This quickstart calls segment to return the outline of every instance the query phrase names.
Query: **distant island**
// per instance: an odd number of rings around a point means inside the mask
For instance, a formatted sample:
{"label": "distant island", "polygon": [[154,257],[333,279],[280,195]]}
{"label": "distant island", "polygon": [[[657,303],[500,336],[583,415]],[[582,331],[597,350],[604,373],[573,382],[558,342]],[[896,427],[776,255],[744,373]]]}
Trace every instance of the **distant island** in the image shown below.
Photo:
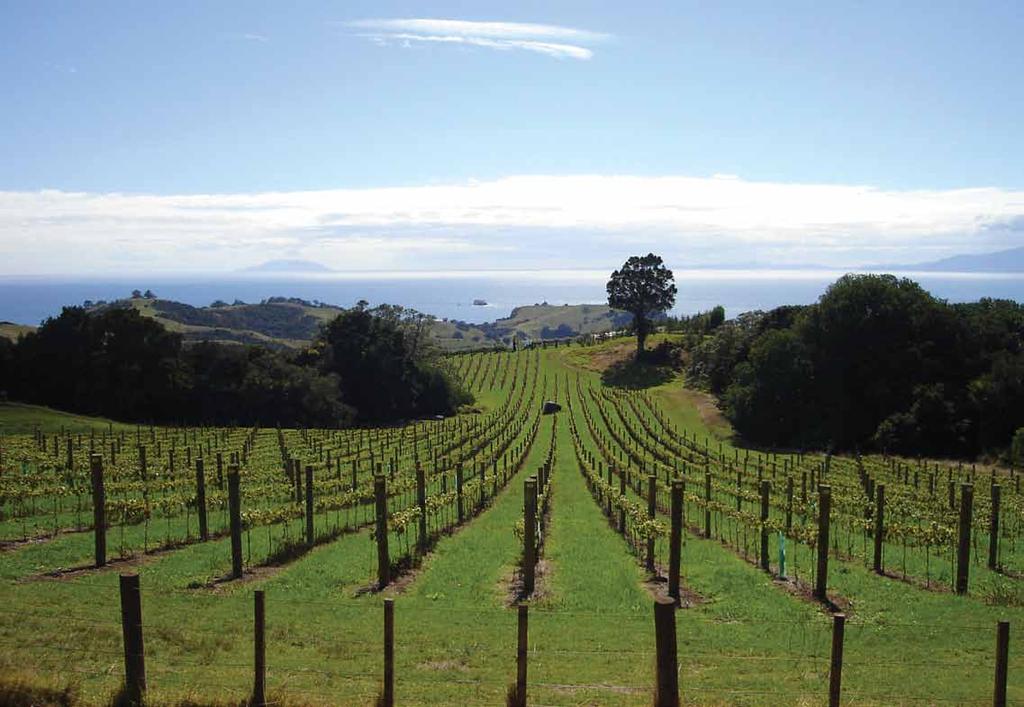
{"label": "distant island", "polygon": [[279,259],[269,261],[242,269],[242,272],[251,273],[325,273],[336,272],[335,270],[317,262],[298,259]]}
{"label": "distant island", "polygon": [[865,268],[874,272],[891,271],[968,272],[988,272],[993,273],[1024,272],[1024,246],[991,253],[967,255],[958,255],[923,263],[880,266]]}

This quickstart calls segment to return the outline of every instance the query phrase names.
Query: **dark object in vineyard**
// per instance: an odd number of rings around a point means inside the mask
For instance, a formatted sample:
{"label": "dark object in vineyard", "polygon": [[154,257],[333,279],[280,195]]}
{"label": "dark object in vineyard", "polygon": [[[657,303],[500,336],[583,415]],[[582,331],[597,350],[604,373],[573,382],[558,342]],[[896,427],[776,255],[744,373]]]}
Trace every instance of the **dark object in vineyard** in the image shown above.
{"label": "dark object in vineyard", "polygon": [[228,471],[228,491],[230,532],[231,538],[232,570],[232,579],[241,578],[243,572],[242,555],[240,480],[238,466],[231,465]]}
{"label": "dark object in vineyard", "polygon": [[814,594],[820,601],[827,602],[827,586],[831,505],[831,487],[827,485],[819,485],[819,507],[817,549],[817,562],[816,581]]}
{"label": "dark object in vineyard", "polygon": [[657,599],[654,605],[654,610],[656,641],[656,667],[657,677],[655,701],[656,707],[678,707],[679,700],[677,650],[675,611],[675,602],[670,599]]}
{"label": "dark object in vineyard", "polygon": [[93,454],[90,458],[93,503],[94,513],[94,533],[95,567],[103,567],[106,563],[106,528],[105,495],[103,472],[103,459],[101,455]]}
{"label": "dark object in vineyard", "polygon": [[968,592],[973,510],[973,484],[963,483],[961,487],[961,501],[959,515],[959,531],[956,573],[956,593],[962,595]]}
{"label": "dark object in vineyard", "polygon": [[831,650],[829,689],[829,707],[839,707],[841,699],[841,683],[845,626],[845,615],[840,613],[833,616],[833,628]]}
{"label": "dark object in vineyard", "polygon": [[265,630],[265,592],[257,589],[254,593],[254,685],[251,703],[252,707],[266,707],[266,653]]}
{"label": "dark object in vineyard", "polygon": [[384,707],[394,707],[394,599],[387,597],[384,601],[384,675],[382,695],[378,704]]}
{"label": "dark object in vineyard", "polygon": [[548,400],[543,403],[542,413],[546,415],[556,413],[562,410],[562,406],[557,403],[553,401]]}

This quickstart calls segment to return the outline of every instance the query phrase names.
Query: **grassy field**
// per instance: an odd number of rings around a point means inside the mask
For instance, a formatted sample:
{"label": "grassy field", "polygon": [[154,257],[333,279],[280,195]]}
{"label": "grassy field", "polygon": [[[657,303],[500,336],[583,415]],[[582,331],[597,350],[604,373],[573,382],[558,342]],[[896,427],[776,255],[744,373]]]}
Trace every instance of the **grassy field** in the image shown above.
{"label": "grassy field", "polygon": [[[530,616],[529,693],[531,703],[551,705],[644,705],[652,701],[654,646],[652,604],[665,582],[643,570],[643,547],[630,524],[622,534],[585,472],[586,456],[608,460],[633,480],[652,472],[686,480],[688,496],[681,568],[687,606],[677,612],[680,687],[685,704],[825,704],[832,625],[829,608],[806,594],[813,552],[794,535],[788,545],[788,579],[779,578],[777,537],[772,536],[770,573],[756,568],[753,531],[737,517],[715,510],[712,537],[703,537],[703,506],[698,504],[705,462],[726,480],[726,461],[747,456],[712,403],[669,370],[635,369],[623,363],[635,343],[627,339],[591,346],[458,356],[454,365],[478,398],[479,413],[389,431],[139,430],[94,421],[23,406],[0,406],[0,420],[5,426],[0,541],[0,702],[47,703],[104,704],[117,692],[123,672],[117,582],[119,572],[137,572],[141,579],[150,702],[157,704],[239,704],[252,689],[252,591],[262,589],[267,597],[268,687],[277,704],[373,704],[380,691],[382,600],[395,598],[397,700],[399,704],[501,704],[515,673],[515,579],[523,549],[514,527],[523,514],[523,481],[552,455],[549,514]],[[888,576],[876,575],[841,515],[834,525],[838,544],[830,560],[829,596],[848,616],[843,674],[844,704],[887,705],[991,702],[996,621],[1021,617],[1020,499],[1004,470],[996,470],[1006,489],[1002,572],[985,569],[983,534],[976,538],[970,590],[964,597],[949,592],[949,562],[893,540],[886,543]],[[359,468],[358,488],[372,481],[366,464],[378,464],[399,490],[419,460],[428,467],[427,495],[438,499],[429,551],[415,552],[395,584],[374,592],[376,557],[368,506],[347,492],[348,467]],[[264,512],[293,507],[291,482],[281,471],[281,447],[318,471],[317,543],[310,549],[281,554],[303,532],[301,516],[253,524],[245,534],[246,575],[230,581],[230,542],[212,455],[244,450],[243,510]],[[109,530],[110,567],[92,569],[91,506],[82,482],[92,427],[112,475],[107,503],[126,512]],[[453,484],[448,458],[501,471],[478,479],[488,495],[478,514],[459,525],[447,499]],[[819,467],[822,457],[751,453],[744,480],[760,471],[777,482]],[[191,468],[182,457],[204,454],[212,538],[198,539]],[[835,457],[829,479],[842,500],[857,481],[856,461]],[[910,482],[898,490],[887,460],[864,458],[869,472],[926,509]],[[1012,643],[1009,702],[1024,700],[1024,661]],[[56,456],[29,435],[37,423],[50,438],[65,425]],[[416,494],[397,490],[388,503],[396,523]],[[394,555],[412,543],[414,520],[405,533],[388,532]],[[138,445],[149,449],[149,477],[139,478]],[[659,570],[667,566],[667,541],[659,534],[655,552]],[[554,417],[535,414],[546,398],[564,406]],[[73,469],[59,471],[68,438],[72,440]],[[139,499],[153,508],[146,520],[130,511]],[[726,488],[715,485],[715,497],[732,504]],[[630,485],[627,499],[643,500]],[[11,495],[31,487],[31,498]]]}

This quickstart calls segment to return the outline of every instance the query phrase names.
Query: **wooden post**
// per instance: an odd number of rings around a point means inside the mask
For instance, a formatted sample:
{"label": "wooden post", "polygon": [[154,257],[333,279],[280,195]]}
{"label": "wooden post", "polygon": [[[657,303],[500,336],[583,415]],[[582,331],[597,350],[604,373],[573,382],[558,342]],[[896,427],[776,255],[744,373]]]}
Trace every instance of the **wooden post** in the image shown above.
{"label": "wooden post", "polygon": [[265,590],[255,590],[254,595],[254,684],[252,702],[253,707],[266,707],[266,654],[265,631]]}
{"label": "wooden post", "polygon": [[314,471],[312,465],[307,465],[305,469],[305,508],[306,540],[308,546],[313,547],[315,540],[314,513],[313,482],[313,477]]}
{"label": "wooden post", "polygon": [[967,594],[969,581],[970,546],[972,528],[971,528],[973,512],[973,485],[969,483],[962,483],[961,488],[961,500],[959,518],[959,535],[956,574],[956,594]]}
{"label": "wooden post", "polygon": [[375,475],[374,482],[376,518],[376,535],[378,562],[378,588],[382,589],[390,583],[390,563],[388,545],[387,500],[386,477],[382,475]]}
{"label": "wooden post", "polygon": [[146,684],[140,586],[138,574],[122,574],[120,578],[120,595],[125,671],[125,697],[130,705],[142,706]]}
{"label": "wooden post", "polygon": [[[652,474],[648,476],[647,501],[647,510],[649,519],[654,521],[656,514],[657,490],[657,476]],[[655,539],[653,533],[647,538],[645,565],[647,571],[653,574],[655,571]]]}
{"label": "wooden post", "polygon": [[421,554],[425,554],[427,549],[427,515],[425,481],[425,475],[422,467],[418,461],[415,466],[417,502],[420,513],[418,521],[418,544]]}
{"label": "wooden post", "polygon": [[105,493],[103,473],[103,457],[98,454],[92,454],[90,458],[94,520],[94,532],[95,566],[101,567],[106,565],[106,530]]}
{"label": "wooden post", "polygon": [[705,508],[704,531],[704,536],[711,539],[712,531],[712,513],[710,505],[712,490],[712,478],[710,470],[705,470]]}
{"label": "wooden post", "polygon": [[238,466],[231,465],[228,470],[229,509],[232,563],[232,578],[241,578],[243,573],[242,556],[241,517],[240,482]]}
{"label": "wooden post", "polygon": [[786,497],[786,507],[785,530],[786,535],[788,536],[792,529],[792,520],[794,493],[794,480],[792,476],[787,476]]}
{"label": "wooden post", "polygon": [[879,482],[876,486],[876,500],[875,515],[874,536],[873,540],[874,544],[873,571],[879,574],[883,573],[884,569],[884,536],[885,532],[884,519],[885,493],[885,484]]}
{"label": "wooden post", "polygon": [[528,596],[535,590],[536,541],[537,483],[533,476],[524,482],[524,511],[523,592],[524,596]]}
{"label": "wooden post", "polygon": [[217,481],[219,490],[223,491],[224,487],[223,464],[223,455],[221,452],[217,452],[216,457],[216,465]]}
{"label": "wooden post", "polygon": [[841,681],[845,623],[845,615],[840,613],[834,615],[831,652],[829,688],[829,707],[839,707],[841,695]]}
{"label": "wooden post", "polygon": [[[394,707],[394,598],[385,598],[384,603],[384,679],[382,699],[383,707]],[[385,477],[379,477],[383,483]]]}
{"label": "wooden post", "polygon": [[208,529],[206,499],[205,488],[205,478],[204,461],[202,457],[197,457],[195,462],[196,484],[196,498],[200,537],[203,542],[208,541]]}
{"label": "wooden post", "polygon": [[458,520],[460,524],[464,521],[464,508],[463,485],[463,467],[461,463],[456,466],[455,472],[456,476],[457,512]]}
{"label": "wooden post", "polygon": [[678,603],[680,599],[681,542],[682,531],[683,487],[683,481],[677,480],[672,482],[671,491],[671,501],[670,516],[671,520],[669,560],[668,595]]}
{"label": "wooden post", "polygon": [[[606,502],[606,514],[610,520],[612,517],[612,498],[609,492]],[[610,490],[613,482],[613,467],[610,463],[607,468],[607,482]]]}
{"label": "wooden post", "polygon": [[668,599],[655,599],[654,610],[656,641],[656,686],[655,703],[656,707],[678,707],[679,703],[677,648],[675,616],[675,603]]}
{"label": "wooden post", "polygon": [[819,485],[819,510],[818,525],[816,582],[814,594],[819,600],[825,601],[827,597],[827,582],[829,547],[830,514],[831,506],[831,488],[827,485]]}
{"label": "wooden post", "polygon": [[767,480],[762,480],[760,487],[760,518],[761,522],[760,535],[760,568],[768,572],[770,568],[769,557],[769,537],[767,523],[769,516],[769,498],[771,482]]}
{"label": "wooden post", "polygon": [[528,647],[528,604],[519,604],[518,610],[517,653],[517,670],[515,692],[515,703],[517,707],[527,707],[527,669]]}
{"label": "wooden post", "polygon": [[991,506],[990,529],[988,560],[988,567],[993,570],[997,569],[998,563],[999,535],[999,521],[1001,501],[1001,486],[994,483],[991,487]]}
{"label": "wooden post", "polygon": [[[619,519],[619,530],[622,535],[626,535],[626,524],[627,518],[625,508],[620,508]],[[624,469],[619,470],[620,494],[624,499],[626,495],[626,485],[627,487],[626,473]]]}
{"label": "wooden post", "polygon": [[994,707],[1006,707],[1007,703],[1008,663],[1009,633],[1010,626],[1008,621],[999,621],[997,627],[995,682],[993,703]]}

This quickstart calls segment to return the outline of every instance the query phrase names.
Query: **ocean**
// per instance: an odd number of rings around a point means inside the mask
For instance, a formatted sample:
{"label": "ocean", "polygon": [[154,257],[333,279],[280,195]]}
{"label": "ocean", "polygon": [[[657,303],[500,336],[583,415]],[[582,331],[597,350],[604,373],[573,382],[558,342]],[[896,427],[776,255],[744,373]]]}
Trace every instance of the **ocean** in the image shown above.
{"label": "ocean", "polygon": [[[157,296],[197,306],[207,305],[216,300],[255,302],[274,296],[296,297],[349,307],[362,298],[373,304],[397,304],[442,317],[477,323],[505,317],[517,306],[546,302],[553,304],[600,303],[606,301],[605,286],[609,273],[601,271],[552,270],[424,273],[338,273],[307,275],[213,275],[75,278],[61,277],[0,277],[0,320],[33,325],[60,312],[63,306],[128,297],[133,289],[152,289]],[[678,293],[674,314],[690,314],[722,305],[730,317],[746,311],[813,302],[844,272],[816,270],[676,270],[675,277]],[[897,274],[912,278],[938,297],[956,302],[989,297],[1024,301],[1024,273],[963,273],[925,272]],[[475,299],[487,301],[485,307],[472,304]]]}

